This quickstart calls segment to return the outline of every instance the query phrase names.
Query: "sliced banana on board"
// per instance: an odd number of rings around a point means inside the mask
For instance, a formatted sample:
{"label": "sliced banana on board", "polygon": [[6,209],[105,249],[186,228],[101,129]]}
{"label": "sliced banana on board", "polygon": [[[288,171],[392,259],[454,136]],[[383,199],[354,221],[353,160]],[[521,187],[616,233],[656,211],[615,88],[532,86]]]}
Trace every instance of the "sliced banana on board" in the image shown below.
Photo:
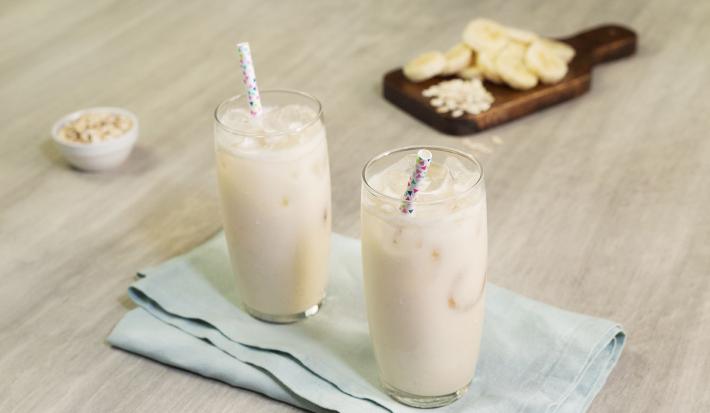
{"label": "sliced banana on board", "polygon": [[497,72],[504,82],[514,89],[523,90],[527,90],[536,86],[538,82],[538,78],[535,73],[528,69],[525,64],[525,47],[520,48],[509,45],[496,57],[495,64]]}
{"label": "sliced banana on board", "polygon": [[529,31],[521,29],[510,27],[505,27],[505,31],[507,36],[513,41],[521,43],[527,45],[540,38],[536,33]]}
{"label": "sliced banana on board", "polygon": [[414,82],[420,82],[441,74],[446,66],[447,60],[443,53],[436,51],[431,51],[420,55],[406,64],[403,69],[404,75],[410,80]]}
{"label": "sliced banana on board", "polygon": [[575,49],[567,44],[562,42],[550,39],[540,39],[542,43],[552,51],[556,55],[560,58],[566,63],[568,63],[574,58],[575,54]]}
{"label": "sliced banana on board", "polygon": [[498,84],[502,83],[502,79],[498,73],[495,62],[497,55],[493,53],[489,52],[478,52],[477,55],[477,67],[481,72],[484,78],[489,81]]}
{"label": "sliced banana on board", "polygon": [[476,79],[483,79],[483,74],[480,68],[476,65],[472,65],[458,72],[457,76],[467,80]]}
{"label": "sliced banana on board", "polygon": [[462,36],[463,40],[466,44],[477,52],[487,52],[496,54],[502,50],[508,42],[508,38],[505,27],[491,20],[478,18],[471,21],[466,27]]}
{"label": "sliced banana on board", "polygon": [[419,56],[404,66],[404,75],[413,82],[423,81],[438,75],[450,75],[455,74],[462,79],[484,79],[497,84],[504,83],[515,89],[527,90],[536,86],[539,81],[547,84],[559,82],[568,72],[568,64],[575,56],[575,49],[563,42],[541,37],[534,32],[505,26],[491,20],[479,18],[469,22],[462,35],[463,41],[450,49],[446,53],[428,52]]}
{"label": "sliced banana on board", "polygon": [[514,56],[518,57],[522,60],[526,54],[527,46],[521,43],[517,42],[510,42],[499,54],[505,53],[510,56]]}
{"label": "sliced banana on board", "polygon": [[473,53],[471,49],[465,43],[459,43],[451,48],[445,53],[446,65],[442,72],[443,75],[449,75],[454,74],[464,69],[470,65]]}
{"label": "sliced banana on board", "polygon": [[547,47],[545,43],[541,41],[534,41],[527,50],[524,61],[526,66],[539,77],[542,82],[547,83],[554,83],[559,81],[566,75],[568,68],[564,60],[554,53],[553,49]]}

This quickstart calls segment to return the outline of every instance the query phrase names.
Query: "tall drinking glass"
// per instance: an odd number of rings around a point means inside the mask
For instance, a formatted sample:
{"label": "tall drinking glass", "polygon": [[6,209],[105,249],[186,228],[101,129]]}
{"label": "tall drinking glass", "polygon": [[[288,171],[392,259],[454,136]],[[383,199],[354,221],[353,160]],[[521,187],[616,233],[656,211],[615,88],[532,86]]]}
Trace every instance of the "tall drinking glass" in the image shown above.
{"label": "tall drinking glass", "polygon": [[362,221],[362,250],[365,292],[370,333],[383,387],[394,398],[402,403],[418,407],[435,407],[449,404],[462,396],[473,378],[478,357],[483,322],[487,251],[486,202],[482,168],[475,158],[461,151],[440,147],[427,147],[433,156],[426,177],[419,182],[419,191],[413,205],[414,215],[401,212],[402,199],[420,147],[409,147],[395,150],[378,155],[366,164],[362,173],[361,217]]}
{"label": "tall drinking glass", "polygon": [[229,248],[231,262],[241,300],[249,313],[260,320],[278,323],[293,322],[316,314],[325,295],[331,226],[331,202],[329,164],[325,129],[320,102],[312,96],[301,92],[285,90],[267,90],[260,92],[264,107],[262,115],[253,119],[249,114],[249,104],[246,95],[236,96],[221,103],[215,110],[215,149],[224,228]]}

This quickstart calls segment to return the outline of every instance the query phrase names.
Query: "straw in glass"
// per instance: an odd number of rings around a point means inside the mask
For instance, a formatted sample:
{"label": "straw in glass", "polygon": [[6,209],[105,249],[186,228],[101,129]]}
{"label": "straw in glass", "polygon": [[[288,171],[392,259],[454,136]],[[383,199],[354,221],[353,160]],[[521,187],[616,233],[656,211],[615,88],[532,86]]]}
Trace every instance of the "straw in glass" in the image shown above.
{"label": "straw in glass", "polygon": [[240,66],[242,71],[244,84],[247,90],[248,100],[250,108],[250,114],[254,117],[261,116],[262,108],[259,91],[256,78],[254,66],[250,51],[249,43],[247,42],[237,43],[237,47],[240,59]]}
{"label": "straw in glass", "polygon": [[418,151],[415,167],[409,179],[406,191],[403,195],[400,210],[403,214],[414,215],[415,211],[414,202],[419,191],[420,184],[426,175],[432,160],[432,155],[430,151],[423,149]]}

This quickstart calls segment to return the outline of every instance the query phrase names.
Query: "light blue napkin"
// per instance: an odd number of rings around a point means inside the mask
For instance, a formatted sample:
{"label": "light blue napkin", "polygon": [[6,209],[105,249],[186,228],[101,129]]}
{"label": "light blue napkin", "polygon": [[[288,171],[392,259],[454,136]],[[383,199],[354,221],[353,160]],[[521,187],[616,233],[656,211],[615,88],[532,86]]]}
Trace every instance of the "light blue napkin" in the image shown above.
{"label": "light blue napkin", "polygon": [[[369,339],[363,299],[359,240],[333,234],[328,296],[320,314],[297,324],[275,325],[255,321],[241,309],[230,266],[223,234],[219,234],[189,253],[140,272],[143,278],[130,287],[129,294],[139,307],[125,315],[107,339],[114,346],[278,399],[311,411],[334,410],[342,412],[422,411],[399,404],[382,392],[377,380],[377,370]],[[564,311],[523,297],[489,283],[481,353],[475,378],[467,394],[458,402],[437,410],[444,412],[584,412],[600,389],[617,361],[623,347],[625,336],[620,326],[610,321]]]}

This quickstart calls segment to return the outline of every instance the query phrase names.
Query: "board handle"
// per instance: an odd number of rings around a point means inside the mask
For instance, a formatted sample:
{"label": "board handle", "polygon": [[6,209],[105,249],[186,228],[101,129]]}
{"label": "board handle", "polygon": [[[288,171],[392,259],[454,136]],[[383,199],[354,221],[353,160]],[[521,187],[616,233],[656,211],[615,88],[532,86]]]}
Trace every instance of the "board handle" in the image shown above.
{"label": "board handle", "polygon": [[606,62],[628,56],[635,52],[637,45],[637,36],[635,32],[628,28],[620,25],[603,25],[577,34],[571,37],[562,40],[575,48],[578,55],[590,55],[592,65]]}

